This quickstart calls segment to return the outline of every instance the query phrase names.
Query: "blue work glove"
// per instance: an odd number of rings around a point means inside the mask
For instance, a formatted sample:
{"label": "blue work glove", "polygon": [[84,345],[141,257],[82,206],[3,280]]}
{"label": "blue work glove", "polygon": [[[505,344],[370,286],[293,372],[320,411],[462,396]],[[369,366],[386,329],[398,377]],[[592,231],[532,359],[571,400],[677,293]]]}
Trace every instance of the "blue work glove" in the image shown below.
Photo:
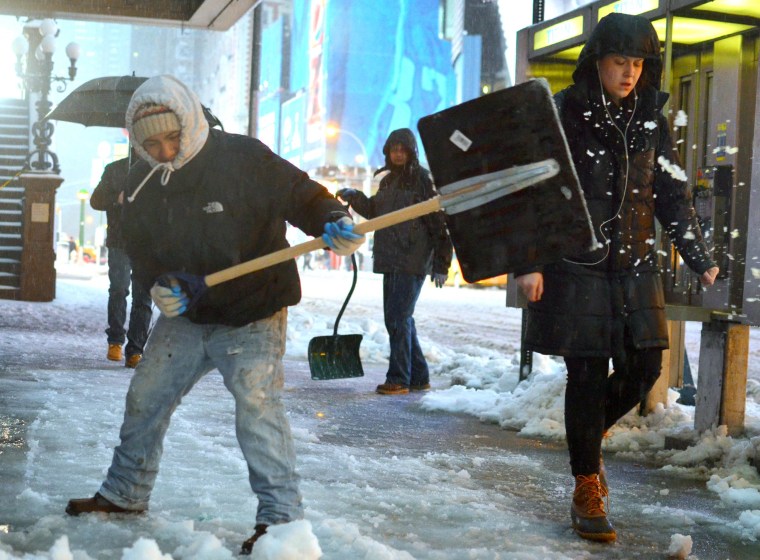
{"label": "blue work glove", "polygon": [[172,278],[170,287],[158,284],[154,284],[150,291],[151,298],[156,305],[166,317],[175,317],[185,312],[189,301],[187,294],[181,288],[176,279]]}
{"label": "blue work glove", "polygon": [[434,273],[431,276],[431,281],[433,281],[436,288],[443,288],[448,277],[448,274]]}
{"label": "blue work glove", "polygon": [[343,217],[335,222],[326,223],[322,237],[325,244],[329,247],[337,254],[343,256],[348,256],[355,252],[365,241],[365,235],[354,233],[354,224],[350,217]]}
{"label": "blue work glove", "polygon": [[358,191],[352,188],[346,188],[336,191],[335,196],[342,199],[347,202],[350,202],[350,198],[356,195]]}

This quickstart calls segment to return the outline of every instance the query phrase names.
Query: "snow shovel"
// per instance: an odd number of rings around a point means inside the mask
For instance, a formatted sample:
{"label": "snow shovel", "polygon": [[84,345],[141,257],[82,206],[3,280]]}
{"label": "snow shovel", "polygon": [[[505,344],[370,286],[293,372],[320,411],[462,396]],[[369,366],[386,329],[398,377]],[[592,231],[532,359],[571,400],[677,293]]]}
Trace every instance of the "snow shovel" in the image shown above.
{"label": "snow shovel", "polygon": [[308,350],[308,358],[312,380],[323,380],[362,377],[364,374],[359,354],[360,345],[362,338],[361,334],[338,335],[338,325],[356,286],[357,280],[357,261],[352,253],[351,260],[353,267],[353,278],[351,287],[339,312],[336,319],[332,336],[321,336],[312,338],[309,343]]}
{"label": "snow shovel", "polygon": [[[556,175],[560,172],[560,165],[552,159],[536,162],[462,180],[448,185],[440,190],[441,194],[419,203],[377,217],[355,225],[354,231],[363,234],[385,228],[441,210],[448,215],[456,215],[505,196],[519,192]],[[309,241],[268,254],[204,276],[200,276],[181,272],[171,272],[158,279],[159,283],[169,286],[171,278],[175,278],[188,296],[188,309],[195,305],[209,288],[245,275],[295,258],[306,253],[326,248],[325,243],[320,236]]]}

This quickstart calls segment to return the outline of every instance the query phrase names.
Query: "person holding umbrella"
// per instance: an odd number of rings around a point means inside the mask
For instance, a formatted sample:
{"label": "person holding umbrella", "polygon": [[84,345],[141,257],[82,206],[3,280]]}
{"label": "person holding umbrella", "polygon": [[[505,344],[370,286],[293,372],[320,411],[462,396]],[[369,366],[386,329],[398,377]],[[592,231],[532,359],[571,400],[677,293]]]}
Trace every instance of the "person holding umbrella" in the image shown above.
{"label": "person holding umbrella", "polygon": [[241,553],[248,554],[269,526],[303,518],[303,511],[293,441],[281,397],[284,380],[283,364],[288,306],[298,304],[301,294],[297,268],[294,259],[207,289],[195,302],[189,299],[190,290],[182,284],[181,273],[205,275],[286,247],[286,221],[312,236],[319,236],[336,253],[349,256],[364,242],[364,236],[353,232],[353,222],[345,209],[326,189],[254,138],[209,129],[197,96],[178,79],[167,75],[150,78],[135,91],[126,114],[126,124],[141,161],[131,169],[124,216],[124,235],[136,282],[149,291],[161,313],[149,337],[143,357],[130,381],[120,439],[105,480],[94,497],[70,500],[65,511],[72,516],[90,512],[135,513],[146,511],[159,468],[163,440],[172,414],[183,397],[202,376],[216,368],[235,400],[235,422],[237,437],[248,466],[249,482],[259,501],[253,535],[242,544]]}
{"label": "person holding umbrella", "polygon": [[515,271],[515,280],[529,301],[524,345],[530,350],[563,357],[566,365],[565,428],[575,488],[570,508],[572,527],[584,540],[615,541],[617,533],[607,518],[604,500],[609,490],[601,458],[602,435],[644,398],[660,375],[663,349],[669,347],[663,288],[656,247],[655,217],[662,225],[687,265],[698,274],[703,285],[712,286],[718,270],[702,238],[688,184],[671,171],[679,163],[662,109],[669,96],[659,90],[662,65],[658,35],[647,18],[613,12],[600,20],[580,54],[573,75],[573,84],[554,96],[597,239],[594,249],[544,266]]}

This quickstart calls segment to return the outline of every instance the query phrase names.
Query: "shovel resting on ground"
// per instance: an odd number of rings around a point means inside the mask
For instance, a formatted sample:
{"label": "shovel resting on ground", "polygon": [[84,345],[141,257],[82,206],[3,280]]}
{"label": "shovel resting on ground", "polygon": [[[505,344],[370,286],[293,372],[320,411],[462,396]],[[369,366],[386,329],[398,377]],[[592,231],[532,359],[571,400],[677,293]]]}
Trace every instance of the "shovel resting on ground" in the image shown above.
{"label": "shovel resting on ground", "polygon": [[353,278],[351,287],[336,319],[332,336],[321,336],[312,338],[309,343],[308,350],[308,358],[312,380],[325,380],[358,377],[362,377],[364,374],[359,354],[359,350],[362,338],[361,334],[338,335],[338,325],[356,286],[357,280],[357,261],[352,253],[351,258],[353,269]]}
{"label": "shovel resting on ground", "polygon": [[[513,167],[451,183],[440,189],[440,194],[427,200],[355,225],[354,232],[363,234],[385,228],[442,210],[447,216],[462,213],[500,198],[519,192],[556,175],[560,172],[560,166],[556,160],[550,158],[539,162]],[[189,302],[187,306],[190,309],[209,288],[244,275],[296,258],[306,253],[326,248],[325,243],[320,236],[309,241],[274,252],[204,276],[193,275],[181,272],[173,272],[163,276],[160,280],[169,285],[167,277],[176,278],[188,296]],[[456,241],[452,233],[452,239],[456,247]]]}

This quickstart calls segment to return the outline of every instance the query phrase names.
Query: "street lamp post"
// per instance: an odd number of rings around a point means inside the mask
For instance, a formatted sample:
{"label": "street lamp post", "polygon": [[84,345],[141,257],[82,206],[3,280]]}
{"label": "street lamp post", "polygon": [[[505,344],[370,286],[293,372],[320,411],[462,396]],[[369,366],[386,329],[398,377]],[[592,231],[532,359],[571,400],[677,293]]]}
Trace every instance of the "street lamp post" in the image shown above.
{"label": "street lamp post", "polygon": [[52,57],[56,47],[55,39],[59,33],[58,25],[51,18],[42,20],[29,20],[24,27],[23,33],[13,41],[13,49],[17,59],[16,68],[17,76],[21,79],[27,94],[39,93],[39,98],[36,103],[37,120],[32,127],[33,140],[35,149],[28,154],[25,163],[25,169],[40,171],[51,171],[57,175],[60,171],[56,154],[49,150],[54,129],[53,123],[43,120],[53,106],[48,97],[53,82],[58,82],[57,91],[62,92],[66,89],[66,82],[74,80],[77,71],[76,64],[80,51],[79,44],[72,42],[66,46],[66,53],[70,61],[68,77],[52,76],[53,62]]}
{"label": "street lamp post", "polygon": [[371,169],[368,154],[365,146],[361,139],[357,135],[350,131],[339,127],[331,123],[328,123],[325,129],[326,136],[329,138],[335,137],[339,134],[344,134],[350,137],[356,141],[360,148],[364,166],[363,193],[369,197],[371,194]]}
{"label": "street lamp post", "polygon": [[79,235],[79,251],[80,263],[83,251],[85,234],[85,213],[86,203],[89,198],[89,194],[88,190],[83,188],[78,191],[77,197],[80,201],[80,212]]}

